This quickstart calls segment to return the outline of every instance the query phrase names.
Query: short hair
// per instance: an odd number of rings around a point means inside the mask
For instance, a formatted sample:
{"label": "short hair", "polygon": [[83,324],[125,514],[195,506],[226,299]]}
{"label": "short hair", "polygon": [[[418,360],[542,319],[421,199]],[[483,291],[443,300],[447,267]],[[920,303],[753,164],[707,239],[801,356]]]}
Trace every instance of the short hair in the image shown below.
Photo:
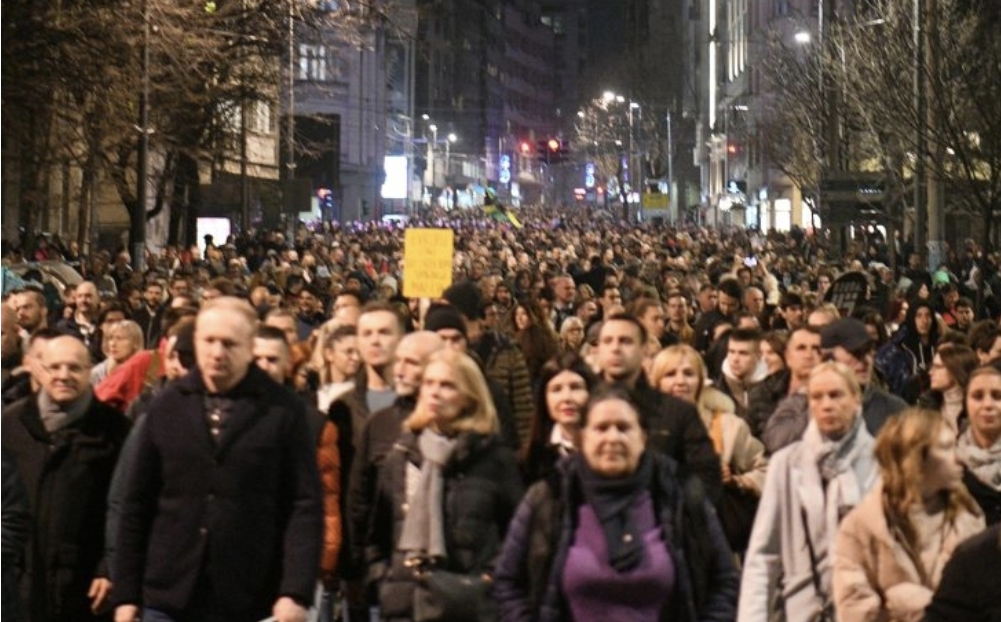
{"label": "short hair", "polygon": [[957,309],[961,307],[973,309],[974,305],[970,298],[966,297],[960,297],[957,301],[955,305]]}
{"label": "short hair", "polygon": [[236,287],[232,280],[226,277],[216,277],[209,282],[206,289],[216,289],[222,296],[229,297],[235,296],[236,292]]}
{"label": "short hair", "polygon": [[54,327],[47,326],[45,327],[40,327],[33,331],[29,337],[28,344],[29,348],[38,341],[48,341],[66,335],[66,333]]}
{"label": "short hair", "polygon": [[137,350],[142,349],[144,342],[144,337],[142,329],[139,324],[131,320],[123,320],[114,322],[109,326],[102,330],[102,347],[106,346],[109,338],[114,333],[122,333],[135,344]]}
{"label": "short hair", "polygon": [[640,337],[640,343],[644,344],[648,341],[649,337],[647,330],[635,315],[625,312],[619,312],[612,314],[603,320],[602,327],[613,321],[622,321],[630,323],[639,331]]}
{"label": "short hair", "polygon": [[742,289],[740,284],[737,280],[730,278],[731,279],[726,279],[720,282],[717,289],[720,294],[724,294],[731,298],[740,301],[742,300]]}
{"label": "short hair", "polygon": [[734,328],[729,332],[728,341],[739,342],[743,343],[750,342],[759,343],[762,337],[762,335],[760,331],[756,329],[744,328]]}
{"label": "short hair", "polygon": [[287,349],[289,345],[285,332],[277,327],[265,325],[258,326],[255,338],[258,338],[268,340],[281,341]]}
{"label": "short hair", "polygon": [[248,301],[245,299],[232,296],[219,296],[203,303],[199,311],[199,315],[215,310],[228,310],[233,311],[243,316],[255,333],[258,322],[258,314]]}
{"label": "short hair", "polygon": [[398,327],[401,334],[406,333],[406,326],[405,321],[399,312],[398,308],[393,304],[385,301],[378,300],[374,300],[364,304],[361,309],[359,317],[368,314],[379,312],[386,312],[390,313],[396,318]]}
{"label": "short hair", "polygon": [[660,382],[666,374],[668,370],[677,365],[679,361],[686,360],[690,362],[698,375],[698,382],[696,394],[697,401],[705,388],[706,376],[705,364],[700,354],[693,348],[685,344],[676,344],[668,347],[660,351],[651,362],[647,377],[649,383],[654,389],[658,389]]}
{"label": "short hair", "polygon": [[297,319],[293,311],[285,307],[277,307],[269,310],[265,315],[264,320],[266,321],[272,318],[289,318],[296,321]]}
{"label": "short hair", "polygon": [[798,307],[802,308],[804,305],[804,301],[802,296],[794,292],[788,292],[782,295],[779,307],[784,309],[790,307]]}
{"label": "short hair", "polygon": [[15,293],[19,295],[30,295],[34,298],[36,303],[43,309],[48,309],[48,303],[44,293],[32,287],[27,287],[16,292]]}
{"label": "short hair", "polygon": [[660,307],[663,311],[663,304],[659,299],[643,296],[636,299],[630,306],[629,312],[637,318],[642,318],[651,307]]}

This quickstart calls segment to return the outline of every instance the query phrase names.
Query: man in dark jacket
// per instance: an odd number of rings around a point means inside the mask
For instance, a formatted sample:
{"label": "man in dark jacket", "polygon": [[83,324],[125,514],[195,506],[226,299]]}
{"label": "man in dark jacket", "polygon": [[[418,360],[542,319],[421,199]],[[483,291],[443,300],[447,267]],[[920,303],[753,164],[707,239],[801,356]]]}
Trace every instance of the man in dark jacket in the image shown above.
{"label": "man in dark jacket", "polygon": [[719,284],[716,308],[701,315],[694,326],[695,340],[694,347],[700,352],[705,353],[712,344],[716,327],[724,323],[734,324],[736,314],[740,309],[742,294],[742,289],[737,279],[726,279]]}
{"label": "man in dark jacket", "polygon": [[128,432],[129,424],[123,415],[94,398],[89,381],[90,359],[86,346],[76,337],[60,336],[45,343],[38,364],[46,372],[39,375],[41,390],[6,409],[2,418],[3,447],[12,454],[28,490],[33,513],[31,542],[28,551],[21,593],[27,619],[37,622],[86,620],[105,607],[110,585],[103,565],[106,500],[115,463]]}
{"label": "man in dark jacket", "polygon": [[404,336],[397,346],[393,363],[394,387],[397,397],[394,404],[373,414],[362,429],[361,436],[351,468],[347,499],[349,544],[353,567],[363,567],[365,558],[364,550],[368,540],[368,532],[377,491],[376,486],[383,460],[400,436],[403,422],[413,412],[424,369],[431,354],[445,347],[444,341],[434,332],[421,331]]}
{"label": "man in dark jacket", "polygon": [[748,398],[747,421],[754,436],[761,439],[769,422],[781,401],[805,388],[811,369],[821,362],[821,337],[818,329],[807,326],[801,326],[791,331],[784,355],[786,368],[769,375],[751,390]]}
{"label": "man in dark jacket", "polygon": [[313,599],[322,539],[322,513],[318,471],[303,402],[253,364],[253,338],[258,317],[247,301],[222,296],[207,303],[196,318],[195,338],[197,369],[172,386],[168,386],[149,408],[133,461],[133,473],[126,484],[113,571],[117,620],[135,620],[141,603],[144,620],[183,620],[188,621],[259,620],[270,615],[280,622],[302,622]]}
{"label": "man in dark jacket", "polygon": [[706,429],[693,405],[672,396],[664,394],[649,386],[643,373],[643,354],[647,336],[641,323],[633,316],[623,313],[613,315],[605,320],[601,327],[597,349],[598,364],[604,381],[625,386],[637,403],[647,424],[648,446],[669,456],[679,463],[683,475],[699,475],[711,501],[718,505],[722,495],[722,488],[720,464]]}

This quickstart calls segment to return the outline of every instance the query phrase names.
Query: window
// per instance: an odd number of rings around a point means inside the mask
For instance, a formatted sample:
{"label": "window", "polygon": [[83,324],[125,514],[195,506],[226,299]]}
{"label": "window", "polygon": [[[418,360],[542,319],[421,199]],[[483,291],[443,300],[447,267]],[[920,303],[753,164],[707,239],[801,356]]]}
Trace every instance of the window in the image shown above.
{"label": "window", "polygon": [[323,82],[329,80],[332,76],[328,75],[328,67],[327,50],[325,46],[314,44],[299,44],[299,64],[298,79],[303,80]]}

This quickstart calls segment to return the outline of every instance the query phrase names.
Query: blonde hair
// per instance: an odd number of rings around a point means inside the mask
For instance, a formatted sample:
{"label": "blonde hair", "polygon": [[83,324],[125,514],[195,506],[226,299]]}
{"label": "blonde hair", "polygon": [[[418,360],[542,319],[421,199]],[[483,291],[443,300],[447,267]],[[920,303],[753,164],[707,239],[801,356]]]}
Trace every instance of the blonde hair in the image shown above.
{"label": "blonde hair", "polygon": [[107,348],[109,339],[112,334],[122,334],[136,345],[135,350],[138,351],[142,349],[144,345],[144,335],[141,327],[135,321],[129,320],[120,320],[113,323],[103,330],[102,343],[102,349]]}
{"label": "blonde hair", "polygon": [[[477,363],[466,354],[449,350],[439,350],[428,357],[425,369],[436,363],[441,363],[449,366],[455,375],[457,389],[465,397],[469,404],[458,417],[445,423],[442,432],[448,435],[454,435],[464,432],[471,432],[487,435],[497,434],[499,430],[499,422],[495,406],[486,381]],[[416,432],[421,430],[433,423],[433,417],[424,411],[419,394],[418,402],[413,414],[404,423],[404,429]]]}
{"label": "blonde hair", "polygon": [[[919,544],[917,531],[910,518],[910,510],[922,503],[922,483],[925,463],[943,428],[948,428],[948,424],[938,411],[918,408],[909,408],[889,419],[880,430],[875,446],[874,453],[881,470],[884,508],[891,528],[897,527],[906,544],[916,551]],[[946,502],[946,520],[951,522],[963,509],[977,516],[981,514],[979,507],[961,483],[957,488],[943,492]]]}
{"label": "blonde hair", "polygon": [[701,357],[692,347],[684,344],[670,346],[660,351],[653,359],[648,374],[648,381],[652,388],[659,390],[659,383],[667,373],[680,365],[683,361],[687,360],[695,370],[699,380],[698,388],[696,394],[696,402],[700,398],[706,383],[705,367]]}
{"label": "blonde hair", "polygon": [[693,367],[699,379],[695,400],[695,404],[703,421],[707,426],[716,413],[735,413],[736,406],[732,399],[723,392],[708,384],[705,366],[701,355],[691,346],[684,344],[676,344],[668,347],[659,352],[653,360],[647,377],[650,384],[653,388],[659,390],[659,383],[667,373],[686,361]]}
{"label": "blonde hair", "polygon": [[853,370],[844,364],[836,361],[828,361],[820,364],[813,368],[810,373],[809,380],[811,381],[820,374],[828,372],[833,372],[839,375],[846,384],[853,395],[860,397],[862,396],[862,389]]}

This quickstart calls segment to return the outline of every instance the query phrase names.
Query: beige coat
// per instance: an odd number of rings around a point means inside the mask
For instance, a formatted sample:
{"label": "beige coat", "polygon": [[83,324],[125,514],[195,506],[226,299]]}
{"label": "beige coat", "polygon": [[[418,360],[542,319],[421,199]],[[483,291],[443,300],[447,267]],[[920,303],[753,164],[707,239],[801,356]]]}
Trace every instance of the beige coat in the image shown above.
{"label": "beige coat", "polygon": [[942,569],[959,543],[986,528],[984,519],[964,511],[956,519],[946,533],[928,585],[923,585],[917,568],[902,546],[891,534],[884,511],[881,484],[878,484],[866,497],[842,522],[834,548],[833,571],[833,594],[839,622],[919,622],[940,580]]}
{"label": "beige coat", "polygon": [[740,487],[751,490],[760,495],[763,488],[768,464],[763,443],[751,434],[750,429],[746,421],[734,414],[735,405],[732,399],[717,388],[710,386],[704,388],[699,405],[700,415],[714,445],[716,452],[720,457],[722,466],[727,467]]}

